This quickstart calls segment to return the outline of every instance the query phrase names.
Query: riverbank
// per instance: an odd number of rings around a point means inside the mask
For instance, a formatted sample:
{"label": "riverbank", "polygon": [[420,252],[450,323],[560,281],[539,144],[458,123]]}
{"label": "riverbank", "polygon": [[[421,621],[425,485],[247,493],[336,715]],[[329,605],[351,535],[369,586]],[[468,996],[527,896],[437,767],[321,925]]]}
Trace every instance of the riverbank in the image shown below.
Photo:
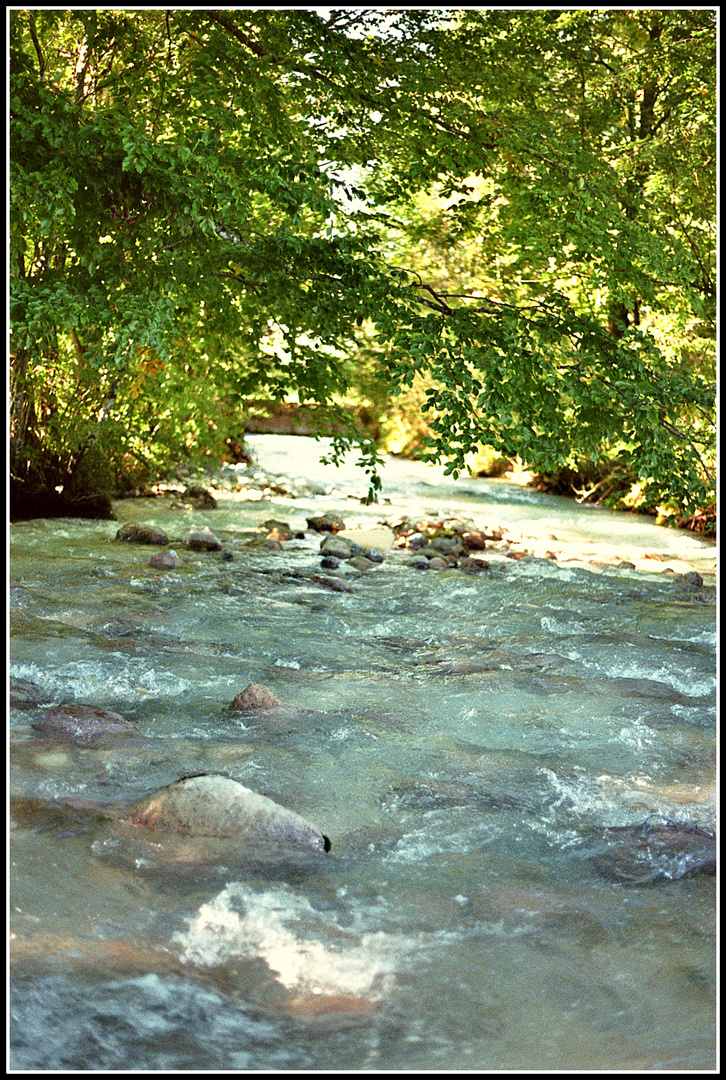
{"label": "riverbank", "polygon": [[[313,504],[342,509],[352,528],[396,518],[393,510],[414,520],[426,510],[424,499],[413,497],[419,483],[448,504],[449,517],[486,518],[490,507],[494,516],[484,524],[500,530],[508,552],[514,557],[547,558],[560,564],[601,569],[680,575],[696,571],[708,585],[716,584],[717,542],[692,532],[656,524],[651,516],[580,504],[568,497],[543,493],[506,479],[467,477],[454,480],[439,467],[388,455],[384,460],[382,493],[378,504],[364,506],[369,481],[354,452],[348,454],[339,468],[321,463],[320,457],[330,451],[330,440],[293,436],[250,435],[247,440],[254,456],[254,464],[225,465],[178,481],[159,482],[144,490],[145,497],[166,497],[196,509],[193,495],[184,502],[184,491],[194,484],[200,485],[218,500],[241,503],[282,501],[289,504],[293,518],[304,529],[304,511]],[[429,517],[442,516],[436,508]]]}

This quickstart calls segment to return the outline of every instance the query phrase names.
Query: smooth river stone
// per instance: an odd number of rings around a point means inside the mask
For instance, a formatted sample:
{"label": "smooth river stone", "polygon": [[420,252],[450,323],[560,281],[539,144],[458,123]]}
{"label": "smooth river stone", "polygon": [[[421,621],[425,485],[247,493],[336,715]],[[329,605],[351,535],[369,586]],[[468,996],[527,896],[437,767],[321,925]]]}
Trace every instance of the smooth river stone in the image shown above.
{"label": "smooth river stone", "polygon": [[270,849],[283,852],[327,852],[330,848],[330,840],[300,815],[255,792],[229,777],[205,774],[181,779],[147,797],[133,807],[125,817],[130,823],[182,835],[238,840],[251,849]]}

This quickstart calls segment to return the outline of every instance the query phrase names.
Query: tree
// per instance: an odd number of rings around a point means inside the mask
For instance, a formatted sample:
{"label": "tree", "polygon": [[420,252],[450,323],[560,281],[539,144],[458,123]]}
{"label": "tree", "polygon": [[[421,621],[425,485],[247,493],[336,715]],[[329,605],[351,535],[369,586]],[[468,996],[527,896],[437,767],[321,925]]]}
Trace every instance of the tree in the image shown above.
{"label": "tree", "polygon": [[[11,469],[16,480],[45,485],[69,484],[98,436],[120,438],[127,448],[144,454],[166,419],[166,450],[199,440],[237,401],[262,384],[277,398],[292,390],[332,408],[343,379],[341,356],[357,319],[376,310],[376,296],[389,288],[385,273],[367,260],[365,238],[334,226],[339,186],[332,163],[321,161],[301,89],[285,83],[298,49],[281,13],[162,12],[84,11],[11,13],[12,303],[13,347]],[[168,395],[177,395],[171,415]]]}
{"label": "tree", "polygon": [[[428,13],[410,13],[438,64],[429,64],[429,77],[438,89],[420,108],[419,139],[411,139],[412,155],[380,189],[385,199],[406,174],[410,186],[434,182],[448,202],[445,213],[448,250],[477,241],[481,266],[465,282],[442,279],[439,262],[415,265],[409,279],[427,311],[397,331],[408,359],[394,358],[399,379],[410,385],[420,372],[436,377],[430,394],[435,454],[452,454],[451,469],[462,469],[466,453],[483,441],[548,473],[605,455],[613,456],[631,479],[641,478],[648,496],[689,507],[709,500],[714,490],[713,345],[715,330],[715,233],[714,12],[448,12],[454,23],[432,26]],[[398,79],[396,94],[414,100],[419,81]]]}
{"label": "tree", "polygon": [[[709,11],[335,10],[80,10],[11,12],[11,264],[12,280],[11,467],[17,482],[35,486],[78,483],[84,461],[99,446],[124,469],[135,456],[153,467],[200,446],[219,451],[247,396],[262,391],[336,408],[353,382],[358,346],[375,338],[390,388],[410,387],[422,373],[435,382],[430,397],[434,452],[461,470],[467,451],[483,441],[547,471],[609,452],[657,493],[691,509],[710,498],[713,389],[709,360],[714,308],[714,17]],[[451,248],[481,254],[463,286],[412,254],[417,223],[412,200],[428,190],[443,199]],[[358,440],[375,485],[375,446],[353,430],[336,447]]]}

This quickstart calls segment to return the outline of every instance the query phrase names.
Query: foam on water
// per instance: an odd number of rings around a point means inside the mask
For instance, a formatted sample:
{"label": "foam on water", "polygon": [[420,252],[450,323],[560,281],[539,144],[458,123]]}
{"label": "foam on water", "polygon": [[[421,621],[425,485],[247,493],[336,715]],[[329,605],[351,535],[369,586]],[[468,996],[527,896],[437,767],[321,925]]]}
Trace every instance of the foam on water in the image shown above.
{"label": "foam on water", "polygon": [[154,697],[174,697],[186,694],[194,684],[189,680],[162,669],[147,661],[141,662],[123,659],[117,654],[113,658],[113,664],[106,665],[95,661],[86,662],[78,661],[66,663],[61,670],[53,671],[43,670],[34,663],[10,665],[9,672],[13,677],[29,679],[34,682],[52,698],[71,698],[81,702],[92,700],[97,704],[123,699],[127,702],[145,701]]}
{"label": "foam on water", "polygon": [[670,665],[664,665],[654,669],[635,662],[622,663],[611,661],[603,665],[581,658],[582,669],[594,671],[611,678],[622,678],[646,680],[667,685],[684,696],[698,698],[708,696],[716,691],[716,676],[708,676],[701,678],[695,678],[692,672],[678,672]]}
{"label": "foam on water", "polygon": [[347,927],[342,928],[330,911],[323,914],[316,911],[307,899],[286,888],[276,888],[257,893],[239,883],[232,883],[209,902],[201,905],[186,931],[174,937],[182,948],[181,961],[204,967],[216,966],[235,958],[262,958],[280,983],[288,989],[304,988],[314,993],[367,995],[376,998],[386,991],[398,967],[398,962],[413,946],[404,936],[381,932],[357,933]]}

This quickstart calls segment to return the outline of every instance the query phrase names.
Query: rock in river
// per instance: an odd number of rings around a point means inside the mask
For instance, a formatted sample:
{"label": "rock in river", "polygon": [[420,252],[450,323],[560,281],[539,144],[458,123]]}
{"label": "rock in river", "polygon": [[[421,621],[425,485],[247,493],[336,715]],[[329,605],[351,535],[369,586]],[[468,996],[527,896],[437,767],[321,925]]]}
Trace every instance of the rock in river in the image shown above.
{"label": "rock in river", "polygon": [[307,519],[308,528],[317,532],[324,532],[335,533],[345,529],[345,521],[340,515],[332,512],[325,513],[312,516]]}
{"label": "rock in river", "polygon": [[149,566],[160,569],[175,569],[180,566],[181,561],[173,548],[153,554],[149,560]]}
{"label": "rock in river", "polygon": [[219,774],[204,774],[181,779],[147,797],[131,809],[125,819],[132,824],[188,836],[210,837],[237,841],[249,852],[262,851],[267,853],[326,852],[330,849],[330,840],[298,814],[255,792],[229,777]]}
{"label": "rock in river", "polygon": [[694,824],[677,822],[651,817],[641,825],[612,828],[607,831],[605,839],[607,847],[593,856],[593,863],[600,873],[624,884],[647,885],[663,881],[671,881],[699,874],[716,874],[716,837],[714,833]]}
{"label": "rock in river", "polygon": [[278,699],[274,693],[263,685],[254,683],[249,685],[235,697],[231,704],[231,709],[241,711],[263,711],[284,706],[283,702]]}
{"label": "rock in river", "polygon": [[166,533],[161,529],[151,525],[136,523],[127,523],[120,528],[115,535],[117,540],[141,544],[165,546],[170,542]]}
{"label": "rock in river", "polygon": [[207,526],[202,528],[196,527],[191,528],[185,543],[190,550],[205,551],[220,551],[222,548],[222,543]]}
{"label": "rock in river", "polygon": [[99,707],[81,704],[64,704],[50,708],[41,710],[39,716],[32,721],[32,727],[44,736],[53,738],[59,741],[84,746],[98,745],[122,737],[138,737],[138,732],[134,725],[115,712]]}

